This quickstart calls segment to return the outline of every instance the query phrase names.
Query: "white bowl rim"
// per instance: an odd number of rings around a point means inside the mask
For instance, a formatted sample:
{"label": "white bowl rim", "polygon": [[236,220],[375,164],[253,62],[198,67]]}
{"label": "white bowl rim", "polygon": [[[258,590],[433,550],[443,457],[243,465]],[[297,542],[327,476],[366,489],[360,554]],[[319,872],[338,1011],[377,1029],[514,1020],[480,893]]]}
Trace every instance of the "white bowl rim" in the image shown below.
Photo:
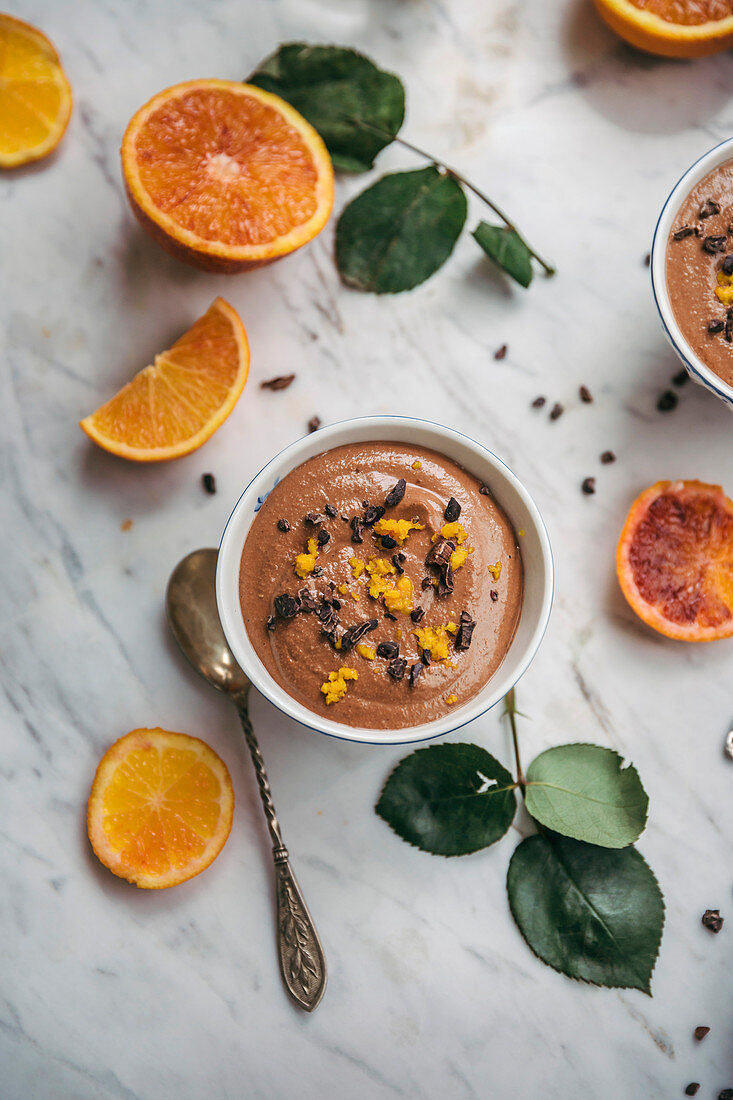
{"label": "white bowl rim", "polygon": [[[239,497],[227,521],[220,541],[216,575],[216,598],[223,630],[233,653],[253,685],[278,709],[307,728],[339,739],[360,743],[392,745],[428,740],[456,730],[481,716],[499,702],[524,674],[534,658],[548,626],[554,594],[554,561],[548,533],[540,512],[527,489],[510,468],[489,449],[466,434],[433,421],[401,415],[392,414],[347,418],[317,430],[318,441],[324,443],[317,454],[330,450],[329,441],[345,429],[367,426],[374,430],[373,440],[379,441],[379,429],[398,425],[429,431],[444,439],[452,439],[466,444],[503,477],[519,496],[526,510],[538,541],[542,565],[542,600],[535,627],[514,672],[502,679],[502,664],[488,683],[497,685],[487,697],[479,693],[442,718],[420,725],[388,730],[350,726],[319,715],[296,700],[276,683],[258,657],[253,662],[239,644],[237,629],[243,632],[253,652],[241,614],[238,591],[239,563],[248,526],[243,539],[235,529],[237,517],[251,503],[270,466],[287,457],[290,472],[307,459],[300,455],[314,444],[314,433],[306,435],[285,446],[268,461],[250,481]],[[237,574],[228,585],[225,574],[225,564],[236,549]],[[439,451],[439,442],[429,441],[421,445],[433,445]],[[236,536],[238,546],[231,547]],[[346,445],[343,440],[333,446]]]}
{"label": "white bowl rim", "polygon": [[712,369],[705,364],[689,345],[681,331],[672,310],[666,283],[666,252],[670,231],[677,213],[684,200],[697,183],[715,168],[733,158],[733,137],[719,143],[698,158],[683,174],[673,188],[663,206],[655,228],[651,252],[651,277],[653,294],[663,328],[674,349],[692,376],[713,391],[726,402],[733,404],[733,387],[724,382]]}

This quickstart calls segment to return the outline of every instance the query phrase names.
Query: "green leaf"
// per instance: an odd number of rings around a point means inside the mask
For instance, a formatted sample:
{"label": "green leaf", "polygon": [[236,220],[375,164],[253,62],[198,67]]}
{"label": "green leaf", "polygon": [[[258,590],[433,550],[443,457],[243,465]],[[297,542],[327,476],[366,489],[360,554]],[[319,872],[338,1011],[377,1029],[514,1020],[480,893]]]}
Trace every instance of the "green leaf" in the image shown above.
{"label": "green leaf", "polygon": [[322,136],[337,170],[352,172],[365,171],[372,167],[375,156],[394,139],[403,122],[405,103],[404,87],[397,76],[379,69],[370,59],[353,50],[334,46],[315,46],[304,43],[283,44],[249,77],[248,82],[280,96],[298,110]]}
{"label": "green leaf", "polygon": [[464,191],[453,178],[431,166],[424,169],[387,175],[363,192],[346,207],[339,220],[336,231],[336,260],[343,282],[358,289],[378,293],[395,293],[411,289],[424,281],[442,265],[450,254],[465,222],[467,207]]}
{"label": "green leaf", "polygon": [[609,848],[622,848],[636,841],[645,827],[648,809],[648,798],[634,766],[622,767],[623,758],[613,750],[590,744],[569,744],[542,752],[527,769],[526,806],[531,816],[550,829],[565,836]]}
{"label": "green leaf", "polygon": [[533,277],[532,256],[528,247],[515,231],[504,226],[492,225],[482,221],[471,234],[486,254],[512,278],[524,287],[529,287]]}
{"label": "green leaf", "polygon": [[401,838],[425,851],[446,856],[469,854],[494,843],[506,833],[513,819],[516,807],[515,784],[510,773],[484,749],[474,744],[448,743],[417,750],[402,760],[388,778],[375,810]]}
{"label": "green leaf", "polygon": [[650,994],[650,980],[660,946],[664,917],[664,900],[652,871],[634,846],[615,851],[550,834],[527,837],[516,849],[508,868],[507,887],[511,911],[519,930],[534,953],[548,965],[574,979],[613,988],[635,988]]}

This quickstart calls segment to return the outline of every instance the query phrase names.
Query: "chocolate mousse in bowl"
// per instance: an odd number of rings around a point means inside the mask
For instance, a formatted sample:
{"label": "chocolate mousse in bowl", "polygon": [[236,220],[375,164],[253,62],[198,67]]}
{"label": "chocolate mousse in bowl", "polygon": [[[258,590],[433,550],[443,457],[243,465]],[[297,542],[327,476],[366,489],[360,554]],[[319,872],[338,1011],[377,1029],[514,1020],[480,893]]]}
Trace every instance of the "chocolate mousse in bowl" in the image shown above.
{"label": "chocolate mousse in bowl", "polygon": [[728,403],[733,405],[733,141],[728,141],[704,156],[682,177],[665,205],[657,227],[652,253],[652,277],[655,296],[665,330],[676,351],[692,376]]}
{"label": "chocolate mousse in bowl", "polygon": [[357,740],[402,741],[432,736],[457,726],[491,706],[509,689],[533,655],[549,615],[552,564],[546,534],[533,503],[511,473],[487,451],[451,430],[400,418],[379,417],[335,425],[295,444],[265,468],[239,501],[222,541],[216,580],[223,627],[237,659],[255,685],[287,713],[320,730]]}

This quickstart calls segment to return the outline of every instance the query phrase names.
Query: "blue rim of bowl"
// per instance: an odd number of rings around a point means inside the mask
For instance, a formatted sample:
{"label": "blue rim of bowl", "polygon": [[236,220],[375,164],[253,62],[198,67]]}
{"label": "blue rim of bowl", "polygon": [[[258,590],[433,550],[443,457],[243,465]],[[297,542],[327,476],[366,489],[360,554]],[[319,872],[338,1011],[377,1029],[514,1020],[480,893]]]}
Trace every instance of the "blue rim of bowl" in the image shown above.
{"label": "blue rim of bowl", "polygon": [[[733,405],[733,394],[727,389],[723,390],[710,379],[700,372],[698,368],[690,359],[669,330],[660,306],[658,292],[654,274],[654,265],[652,261],[651,270],[651,281],[654,300],[662,327],[674,351],[690,373],[704,386],[729,405]],[[733,138],[728,138],[720,142],[699,156],[682,174],[673,186],[659,213],[652,240],[651,255],[653,259],[659,233],[660,224],[675,193],[682,182],[696,167],[699,163],[726,145],[731,145],[731,156],[733,160]]]}
{"label": "blue rim of bowl", "polygon": [[[375,414],[359,417],[349,418],[329,424],[327,428],[335,428],[377,418],[394,421],[408,421],[433,427],[443,428],[465,439],[490,455],[495,462],[512,476],[528,496],[537,514],[538,525],[545,538],[549,557],[549,598],[542,628],[531,650],[527,654],[521,670],[507,690],[512,690],[528,670],[535,658],[543,641],[550,622],[555,592],[555,566],[552,546],[544,519],[531,494],[526,490],[522,481],[506,463],[485,446],[465,433],[434,421],[397,414]],[[421,743],[452,734],[484,716],[502,700],[497,699],[477,714],[443,731],[419,737],[407,737],[403,740],[385,742],[384,747]],[[339,741],[355,744],[379,745],[380,741],[347,736],[324,730],[299,718],[293,718],[262,692],[257,692],[284,717],[312,731]],[[306,436],[299,436],[276,453],[251,479],[238,498],[224,527],[218,549],[222,546],[224,538],[240,502],[257,479],[287,450]]]}

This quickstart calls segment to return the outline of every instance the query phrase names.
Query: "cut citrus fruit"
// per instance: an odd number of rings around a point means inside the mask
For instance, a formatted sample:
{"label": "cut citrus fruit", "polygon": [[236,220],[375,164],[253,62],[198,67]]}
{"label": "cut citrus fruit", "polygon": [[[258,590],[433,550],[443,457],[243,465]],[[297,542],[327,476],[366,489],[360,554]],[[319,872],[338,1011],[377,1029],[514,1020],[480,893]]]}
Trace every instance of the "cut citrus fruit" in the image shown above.
{"label": "cut citrus fruit", "polygon": [[206,313],[169,349],[156,356],[153,364],[144,368],[110,400],[81,422],[80,426],[95,443],[115,455],[141,462],[161,461],[186,455],[201,446],[223,422],[232,410],[244,387],[249,368],[249,348],[245,330],[237,313],[223,298],[217,298]]}
{"label": "cut citrus fruit", "polygon": [[621,534],[616,557],[617,572],[623,593],[633,609],[647,624],[668,637],[689,641],[709,641],[733,635],[733,506],[720,487],[692,480],[671,482],[662,480],[642,493],[633,504]]}
{"label": "cut citrus fruit", "polygon": [[220,757],[201,739],[156,728],[135,730],[115,742],[101,759],[92,786],[87,813],[88,834],[95,854],[110,871],[142,888],[155,889],[172,886],[192,878],[209,866],[223,848],[231,829],[234,798],[229,772]]}
{"label": "cut citrus fruit", "polygon": [[128,196],[138,220],[164,248],[182,260],[205,269],[230,272],[257,266],[289,253],[311,240],[326,225],[333,203],[333,167],[323,141],[311,125],[284,100],[257,87],[231,81],[210,79],[186,82],[162,91],[132,117],[121,144],[122,165]]}
{"label": "cut citrus fruit", "polygon": [[657,55],[679,58],[692,58],[705,56],[729,49],[733,46],[733,0],[595,0],[596,7],[604,20],[618,35],[635,47]]}
{"label": "cut citrus fruit", "polygon": [[57,146],[66,129],[72,109],[72,91],[54,46],[44,34],[33,26],[6,14],[0,13],[0,168],[13,168],[45,157]]}

